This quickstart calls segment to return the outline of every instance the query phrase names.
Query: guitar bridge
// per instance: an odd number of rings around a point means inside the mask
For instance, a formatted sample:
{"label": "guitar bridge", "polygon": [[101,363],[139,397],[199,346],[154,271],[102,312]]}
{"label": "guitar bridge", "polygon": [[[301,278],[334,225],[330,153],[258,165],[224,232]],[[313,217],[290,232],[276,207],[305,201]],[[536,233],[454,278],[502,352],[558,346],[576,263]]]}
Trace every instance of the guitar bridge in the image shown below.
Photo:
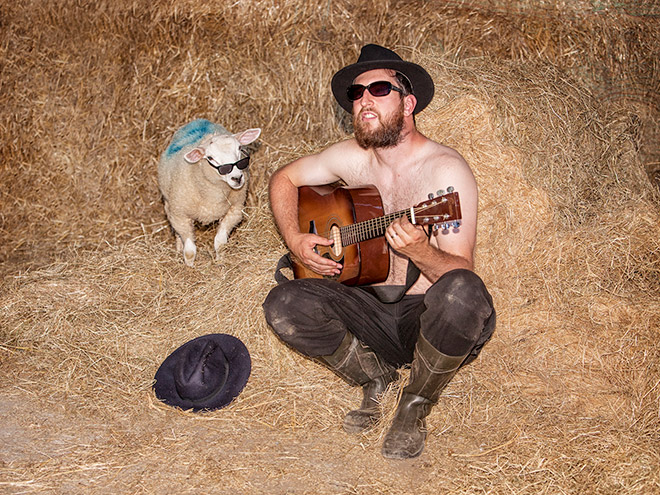
{"label": "guitar bridge", "polygon": [[341,234],[340,229],[337,225],[332,225],[330,233],[330,237],[333,241],[331,248],[331,250],[336,260],[343,256],[343,246],[341,238]]}

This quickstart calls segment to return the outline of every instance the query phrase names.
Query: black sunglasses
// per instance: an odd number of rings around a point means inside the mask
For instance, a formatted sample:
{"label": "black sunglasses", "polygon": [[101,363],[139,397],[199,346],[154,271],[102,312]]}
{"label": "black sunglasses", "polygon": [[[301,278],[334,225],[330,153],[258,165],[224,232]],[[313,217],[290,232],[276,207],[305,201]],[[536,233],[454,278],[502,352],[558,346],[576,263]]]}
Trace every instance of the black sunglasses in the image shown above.
{"label": "black sunglasses", "polygon": [[239,170],[243,170],[247,168],[249,164],[250,156],[248,155],[234,163],[229,164],[217,165],[215,161],[212,157],[208,156],[205,157],[207,161],[211,166],[217,170],[220,175],[224,175],[228,174],[232,171],[234,167],[238,168]]}
{"label": "black sunglasses", "polygon": [[348,87],[347,92],[347,96],[350,101],[355,101],[361,99],[366,88],[374,97],[381,97],[389,95],[392,90],[396,91],[403,94],[403,90],[395,86],[391,83],[387,81],[376,81],[366,86],[358,84],[354,84]]}

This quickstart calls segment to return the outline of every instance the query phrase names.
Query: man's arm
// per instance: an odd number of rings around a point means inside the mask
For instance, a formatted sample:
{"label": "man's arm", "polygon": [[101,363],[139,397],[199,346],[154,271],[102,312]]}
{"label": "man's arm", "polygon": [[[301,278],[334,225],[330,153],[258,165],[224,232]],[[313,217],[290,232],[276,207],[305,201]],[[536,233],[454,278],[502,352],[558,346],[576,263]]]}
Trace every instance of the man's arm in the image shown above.
{"label": "man's arm", "polygon": [[334,172],[325,156],[321,153],[304,157],[294,161],[275,172],[270,180],[269,189],[271,209],[279,229],[290,251],[304,264],[314,271],[322,275],[339,275],[342,266],[334,261],[319,255],[313,250],[316,245],[330,246],[333,241],[324,237],[309,233],[300,232],[298,218],[298,187],[305,185],[318,185],[332,183],[340,179]]}
{"label": "man's arm", "polygon": [[[411,224],[405,215],[394,221],[387,229],[387,240],[393,249],[409,258],[431,282],[435,282],[445,273],[454,269],[463,268],[473,270],[473,257],[471,253],[465,252],[461,254],[455,254],[444,250],[432,244],[423,227]],[[447,235],[456,235],[451,233]]]}
{"label": "man's arm", "polygon": [[459,194],[462,216],[461,225],[457,232],[450,231],[447,235],[435,231],[429,240],[423,227],[411,224],[405,215],[393,222],[386,230],[386,238],[392,248],[412,260],[420,270],[431,282],[435,282],[445,273],[451,270],[461,268],[473,270],[474,264],[474,250],[476,242],[477,208],[478,196],[476,182],[469,168],[460,155],[452,167],[450,167],[447,175],[451,175],[451,183]]}

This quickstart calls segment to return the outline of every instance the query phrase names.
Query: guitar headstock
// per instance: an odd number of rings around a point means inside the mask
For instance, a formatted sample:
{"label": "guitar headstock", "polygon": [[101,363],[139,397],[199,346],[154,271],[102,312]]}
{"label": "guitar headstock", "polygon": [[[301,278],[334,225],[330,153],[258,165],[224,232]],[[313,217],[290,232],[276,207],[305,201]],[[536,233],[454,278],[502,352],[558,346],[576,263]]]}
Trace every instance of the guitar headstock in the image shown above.
{"label": "guitar headstock", "polygon": [[458,192],[455,192],[453,187],[448,187],[447,192],[439,191],[434,195],[433,193],[429,194],[429,200],[420,203],[411,209],[411,217],[415,221],[411,222],[420,225],[434,225],[434,228],[441,228],[448,231],[450,227],[459,228],[462,217]]}

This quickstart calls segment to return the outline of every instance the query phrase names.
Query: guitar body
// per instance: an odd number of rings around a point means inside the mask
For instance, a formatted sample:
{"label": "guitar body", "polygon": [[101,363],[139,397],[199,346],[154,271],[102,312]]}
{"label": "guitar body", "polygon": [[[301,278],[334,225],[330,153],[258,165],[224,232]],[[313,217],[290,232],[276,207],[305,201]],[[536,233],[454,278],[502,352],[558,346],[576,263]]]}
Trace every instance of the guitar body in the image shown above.
{"label": "guitar body", "polygon": [[[325,186],[317,187],[305,186],[299,188],[299,224],[301,232],[314,233],[323,237],[336,238],[333,247],[317,246],[318,253],[342,264],[343,268],[340,276],[324,277],[336,280],[346,285],[364,285],[385,281],[389,272],[389,252],[387,243],[384,237],[378,237],[344,246],[338,236],[339,228],[383,216],[383,205],[378,191],[374,186],[354,187],[339,187]],[[325,278],[309,269],[297,260],[293,259],[294,278]]]}
{"label": "guitar body", "polygon": [[[390,260],[388,245],[384,237],[387,227],[396,219],[405,216],[412,224],[442,230],[443,233],[458,232],[461,222],[461,211],[458,193],[450,186],[447,194],[441,190],[435,195],[430,192],[428,200],[406,209],[384,215],[380,194],[373,185],[357,187],[307,186],[299,187],[299,227],[301,232],[313,233],[334,241],[330,247],[316,245],[315,250],[319,254],[343,265],[340,275],[327,278],[349,285],[366,285],[385,281],[388,277]],[[292,257],[294,277],[298,279],[324,277],[304,266],[300,261]]]}

